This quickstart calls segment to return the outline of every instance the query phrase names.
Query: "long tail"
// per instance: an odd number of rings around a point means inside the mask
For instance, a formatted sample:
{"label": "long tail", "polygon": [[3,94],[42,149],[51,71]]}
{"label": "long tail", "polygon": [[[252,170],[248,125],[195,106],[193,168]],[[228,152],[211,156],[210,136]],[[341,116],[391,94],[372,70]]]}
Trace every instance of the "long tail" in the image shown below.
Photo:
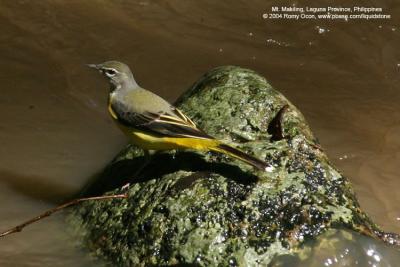
{"label": "long tail", "polygon": [[225,144],[218,144],[218,145],[210,149],[217,152],[223,153],[240,160],[255,167],[256,168],[263,171],[267,171],[271,169],[271,165],[265,162],[247,154],[244,152],[240,151],[240,150]]}

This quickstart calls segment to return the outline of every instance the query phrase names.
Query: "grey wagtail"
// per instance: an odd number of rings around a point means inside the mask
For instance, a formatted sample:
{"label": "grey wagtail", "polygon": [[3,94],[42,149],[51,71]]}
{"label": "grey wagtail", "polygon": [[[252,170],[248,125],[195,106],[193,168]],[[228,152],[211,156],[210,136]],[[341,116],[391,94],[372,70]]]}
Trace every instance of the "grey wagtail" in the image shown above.
{"label": "grey wagtail", "polygon": [[265,162],[247,154],[220,141],[207,134],[202,130],[198,128],[192,120],[186,116],[178,109],[157,95],[140,87],[136,82],[130,69],[126,64],[116,61],[108,61],[100,64],[88,64],[88,66],[99,70],[109,81],[111,85],[108,101],[108,110],[115,122],[131,140],[132,143],[143,149],[147,156],[149,150],[193,149],[196,150],[213,151],[225,154],[243,161],[263,171],[271,171],[271,166]]}

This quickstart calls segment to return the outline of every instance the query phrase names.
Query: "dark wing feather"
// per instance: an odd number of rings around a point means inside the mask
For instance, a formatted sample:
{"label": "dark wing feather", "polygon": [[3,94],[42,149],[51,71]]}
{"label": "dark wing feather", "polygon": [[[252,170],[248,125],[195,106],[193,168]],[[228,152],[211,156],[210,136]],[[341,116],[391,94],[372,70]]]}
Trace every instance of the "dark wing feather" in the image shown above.
{"label": "dark wing feather", "polygon": [[182,112],[175,108],[171,108],[172,114],[162,113],[156,113],[146,112],[140,113],[142,114],[127,111],[122,114],[117,114],[117,118],[119,122],[128,127],[147,132],[160,137],[191,137],[205,139],[213,139],[213,138],[200,129],[198,129],[192,120],[185,116]]}

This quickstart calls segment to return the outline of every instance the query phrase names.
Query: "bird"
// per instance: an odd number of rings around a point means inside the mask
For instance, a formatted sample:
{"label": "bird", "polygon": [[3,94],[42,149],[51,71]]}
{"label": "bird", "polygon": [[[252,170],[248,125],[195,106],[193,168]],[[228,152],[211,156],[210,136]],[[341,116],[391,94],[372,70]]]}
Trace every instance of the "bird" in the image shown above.
{"label": "bird", "polygon": [[201,129],[197,127],[193,121],[180,110],[156,94],[139,86],[134,78],[129,66],[121,62],[112,60],[97,64],[87,64],[87,66],[96,69],[107,78],[110,84],[108,100],[108,110],[113,120],[118,126],[130,139],[133,144],[143,149],[146,156],[150,155],[149,151],[189,149],[204,151],[211,151],[221,153],[240,160],[262,171],[271,171],[272,167],[270,164],[250,155],[211,136]]}

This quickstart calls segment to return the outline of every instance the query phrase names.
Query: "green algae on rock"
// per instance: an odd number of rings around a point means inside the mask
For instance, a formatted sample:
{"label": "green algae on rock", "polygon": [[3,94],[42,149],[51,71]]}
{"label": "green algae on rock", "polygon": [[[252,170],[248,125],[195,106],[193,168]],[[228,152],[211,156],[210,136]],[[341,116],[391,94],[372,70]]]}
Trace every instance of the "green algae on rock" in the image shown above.
{"label": "green algae on rock", "polygon": [[[72,221],[82,235],[85,243],[97,254],[106,258],[115,265],[122,266],[174,265],[189,264],[204,266],[266,266],[277,256],[297,254],[303,241],[315,238],[329,228],[347,228],[398,246],[399,240],[397,235],[384,233],[361,210],[349,183],[332,165],[318,144],[301,113],[281,94],[272,88],[265,79],[253,71],[237,67],[229,66],[214,69],[207,73],[177,101],[177,106],[209,134],[272,164],[275,169],[271,172],[260,172],[241,162],[216,153],[193,151],[168,151],[153,155],[151,163],[136,177],[130,181],[128,200],[101,201],[85,203],[75,209]],[[111,186],[117,181],[124,181],[138,169],[143,160],[141,151],[129,145],[107,168],[101,177],[87,191],[93,193]],[[117,189],[107,193],[117,193],[124,189]]]}

